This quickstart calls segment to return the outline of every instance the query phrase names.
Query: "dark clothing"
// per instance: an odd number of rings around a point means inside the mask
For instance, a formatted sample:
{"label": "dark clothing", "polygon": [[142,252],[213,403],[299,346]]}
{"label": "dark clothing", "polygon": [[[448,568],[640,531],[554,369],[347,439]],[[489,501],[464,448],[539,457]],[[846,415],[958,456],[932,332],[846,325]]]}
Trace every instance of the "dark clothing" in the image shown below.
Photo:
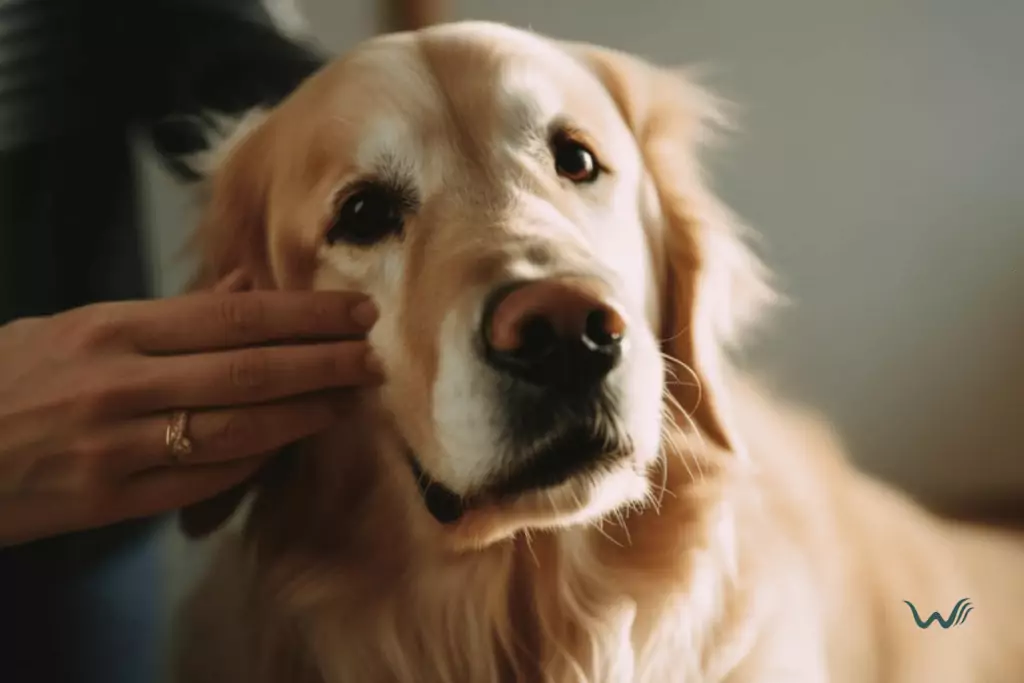
{"label": "dark clothing", "polygon": [[[144,298],[150,295],[143,237],[139,229],[139,211],[132,143],[134,134],[146,135],[179,178],[195,177],[179,158],[206,146],[204,112],[237,113],[255,105],[276,102],[323,62],[311,48],[289,41],[276,31],[257,0],[0,0],[0,324],[19,317],[49,314],[101,300]],[[147,683],[161,680],[165,629],[162,559],[155,534],[161,520],[149,520],[0,550],[0,667],[5,683]]]}

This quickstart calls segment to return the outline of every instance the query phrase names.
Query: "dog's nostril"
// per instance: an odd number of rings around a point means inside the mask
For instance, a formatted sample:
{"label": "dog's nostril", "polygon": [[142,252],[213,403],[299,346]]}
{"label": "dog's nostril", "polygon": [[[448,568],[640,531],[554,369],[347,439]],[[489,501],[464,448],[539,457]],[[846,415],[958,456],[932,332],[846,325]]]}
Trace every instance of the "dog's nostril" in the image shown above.
{"label": "dog's nostril", "polygon": [[596,309],[589,312],[586,317],[584,327],[584,340],[597,347],[606,347],[616,344],[622,340],[624,327],[616,314],[608,309]]}

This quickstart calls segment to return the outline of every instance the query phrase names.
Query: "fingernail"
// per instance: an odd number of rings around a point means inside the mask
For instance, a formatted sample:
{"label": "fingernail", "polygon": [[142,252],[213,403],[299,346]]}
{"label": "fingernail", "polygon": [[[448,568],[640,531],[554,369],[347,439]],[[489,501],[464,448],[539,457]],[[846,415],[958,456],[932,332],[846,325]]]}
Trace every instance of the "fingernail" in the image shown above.
{"label": "fingernail", "polygon": [[364,364],[368,372],[372,375],[379,378],[383,378],[384,374],[384,368],[383,363],[379,356],[371,349],[369,349],[364,358]]}
{"label": "fingernail", "polygon": [[377,307],[371,299],[365,299],[353,307],[350,314],[353,321],[365,329],[370,329],[378,319],[379,313]]}

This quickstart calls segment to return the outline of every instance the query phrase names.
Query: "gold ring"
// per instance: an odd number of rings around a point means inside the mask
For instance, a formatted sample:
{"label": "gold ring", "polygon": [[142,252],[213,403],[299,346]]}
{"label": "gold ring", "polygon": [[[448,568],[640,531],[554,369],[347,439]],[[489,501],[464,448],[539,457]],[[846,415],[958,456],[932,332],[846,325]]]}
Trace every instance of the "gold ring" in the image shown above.
{"label": "gold ring", "polygon": [[179,464],[184,456],[190,455],[193,448],[191,440],[186,435],[189,416],[188,411],[180,410],[174,412],[169,419],[165,434],[165,442],[171,459],[175,464]]}

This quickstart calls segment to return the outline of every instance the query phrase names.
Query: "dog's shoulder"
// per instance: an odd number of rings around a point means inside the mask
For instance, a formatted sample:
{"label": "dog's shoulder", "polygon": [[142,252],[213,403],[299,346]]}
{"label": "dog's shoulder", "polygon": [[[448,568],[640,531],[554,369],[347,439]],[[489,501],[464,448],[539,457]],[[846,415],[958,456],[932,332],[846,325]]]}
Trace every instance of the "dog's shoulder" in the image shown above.
{"label": "dog's shoulder", "polygon": [[[745,535],[745,553],[777,576],[800,573],[806,620],[812,616],[829,636],[832,672],[851,671],[849,680],[949,680],[949,672],[962,672],[966,681],[1011,680],[1024,665],[1024,631],[1014,623],[1024,606],[1024,538],[1019,534],[953,523],[932,513],[908,495],[859,471],[829,420],[756,380],[742,379],[734,384],[734,406],[749,452],[752,483],[740,504],[740,527],[756,530]],[[935,638],[946,626],[920,627],[910,606],[925,620],[935,611],[947,620],[952,609],[962,612],[943,646]],[[970,678],[980,671],[992,672],[992,678]],[[791,601],[782,612],[795,611]]]}

